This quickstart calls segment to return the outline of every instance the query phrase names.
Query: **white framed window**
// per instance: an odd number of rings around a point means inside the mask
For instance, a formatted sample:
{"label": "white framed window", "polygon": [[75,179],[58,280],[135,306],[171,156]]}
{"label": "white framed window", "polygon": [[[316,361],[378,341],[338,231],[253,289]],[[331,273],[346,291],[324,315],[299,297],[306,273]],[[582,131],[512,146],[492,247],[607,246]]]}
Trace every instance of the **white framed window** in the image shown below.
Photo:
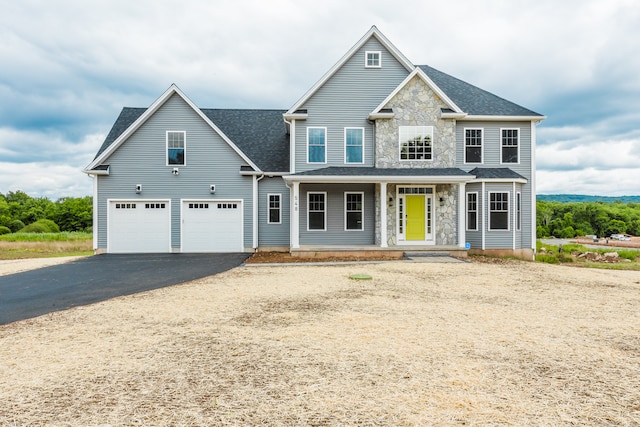
{"label": "white framed window", "polygon": [[471,192],[467,194],[467,231],[478,231],[478,192]]}
{"label": "white framed window", "polygon": [[381,68],[381,51],[366,51],[365,54],[365,67],[368,68]]}
{"label": "white framed window", "polygon": [[344,128],[344,141],[345,147],[344,146],[345,164],[364,164],[364,128]]}
{"label": "white framed window", "polygon": [[433,126],[399,126],[399,153],[400,160],[432,161],[433,152],[432,146],[433,134]]}
{"label": "white framed window", "polygon": [[281,194],[267,194],[267,224],[281,224]]}
{"label": "white framed window", "polygon": [[509,192],[489,192],[489,230],[509,230]]}
{"label": "white framed window", "polygon": [[327,127],[307,127],[307,163],[326,163],[326,141]]}
{"label": "white framed window", "polygon": [[521,229],[521,193],[517,191],[516,196],[516,230],[520,231]]}
{"label": "white framed window", "polygon": [[186,165],[186,131],[167,131],[166,134],[167,160],[167,166]]}
{"label": "white framed window", "polygon": [[307,195],[307,205],[308,209],[307,214],[307,231],[326,231],[326,200],[327,192],[309,192]]}
{"label": "white framed window", "polygon": [[364,192],[344,192],[345,220],[345,231],[360,231],[364,230],[364,216],[363,214]]}
{"label": "white framed window", "polygon": [[501,129],[501,163],[519,163],[519,129],[515,128],[508,128],[504,129]]}
{"label": "white framed window", "polygon": [[483,163],[483,133],[482,129],[468,129],[464,129],[465,136],[465,140],[464,163]]}

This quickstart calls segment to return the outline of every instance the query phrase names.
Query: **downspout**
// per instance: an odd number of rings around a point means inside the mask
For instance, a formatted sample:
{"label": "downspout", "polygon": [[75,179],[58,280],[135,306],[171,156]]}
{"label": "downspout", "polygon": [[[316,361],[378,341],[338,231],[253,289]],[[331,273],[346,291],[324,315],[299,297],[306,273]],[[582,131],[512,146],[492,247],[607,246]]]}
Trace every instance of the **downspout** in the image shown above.
{"label": "downspout", "polygon": [[252,247],[255,252],[257,252],[258,244],[259,220],[258,216],[259,202],[258,182],[266,176],[263,174],[259,177],[253,174],[253,247]]}

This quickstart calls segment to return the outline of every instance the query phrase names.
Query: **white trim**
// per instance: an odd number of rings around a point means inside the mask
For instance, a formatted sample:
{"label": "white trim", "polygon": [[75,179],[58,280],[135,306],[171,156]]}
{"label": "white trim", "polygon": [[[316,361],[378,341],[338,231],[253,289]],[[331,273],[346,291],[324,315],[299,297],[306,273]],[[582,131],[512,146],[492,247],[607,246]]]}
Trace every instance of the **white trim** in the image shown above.
{"label": "white trim", "polygon": [[481,179],[473,179],[467,182],[472,183],[481,183],[479,182],[486,183],[514,183],[526,184],[528,179],[524,178],[483,178]]}
{"label": "white trim", "polygon": [[293,182],[291,187],[290,202],[290,240],[292,249],[296,249],[300,248],[299,239],[300,230],[299,229],[299,182]]}
{"label": "white trim", "polygon": [[[166,166],[173,167],[187,166],[186,158],[187,156],[187,150],[186,131],[182,130],[166,130],[165,135],[165,140],[166,144],[165,148],[166,162]],[[183,135],[183,164],[170,164],[169,161],[169,137],[168,139],[170,133],[181,134]]]}
{"label": "white trim", "polygon": [[514,203],[513,208],[513,217],[512,248],[514,250],[516,249],[517,229],[516,217],[517,213],[517,205],[516,207],[517,200],[516,185],[515,181],[512,185],[512,193],[514,197],[513,200]]}
{"label": "white trim", "polygon": [[467,115],[458,119],[458,120],[463,121],[535,121],[541,121],[547,118],[546,116],[514,116],[492,115]]}
{"label": "white trim", "polygon": [[[345,127],[344,130],[344,165],[365,164],[365,127]],[[347,162],[347,130],[355,130],[361,130],[362,139],[361,140],[362,143],[361,148],[361,154],[362,162]]]}
{"label": "white trim", "polygon": [[464,114],[461,108],[456,105],[424,72],[421,68],[415,67],[411,73],[370,113],[369,118],[376,117],[385,106],[416,76],[420,77],[439,98],[451,109],[457,114]]}
{"label": "white trim", "polygon": [[[482,182],[467,175],[461,176],[415,176],[411,175],[401,176],[368,176],[364,175],[354,176],[332,175],[317,176],[311,175],[289,175],[283,176],[284,182],[313,183],[378,183],[382,182],[393,183],[403,183],[411,182],[417,184],[450,184],[464,182]],[[508,182],[514,181],[510,179]]]}
{"label": "white trim", "polygon": [[[365,209],[364,205],[365,201],[365,197],[364,192],[358,191],[345,191],[343,199],[344,201],[343,209],[344,211],[344,232],[361,232],[365,230],[364,226],[365,222]],[[361,229],[347,229],[347,194],[357,194],[361,195],[361,211],[360,209],[361,217]]]}
{"label": "white trim", "polygon": [[[423,185],[410,184],[406,185],[396,185],[396,210],[395,217],[397,246],[403,246],[435,245],[436,239],[437,222],[436,207],[436,185]],[[424,201],[425,205],[424,216],[425,237],[430,234],[431,240],[406,240],[406,234],[407,226],[406,217],[403,223],[403,234],[399,231],[400,223],[399,219],[400,211],[399,206],[401,198],[403,201],[403,213],[406,214],[407,205],[406,200],[406,196],[425,196]],[[431,188],[431,193],[413,194],[400,194],[400,188]],[[427,200],[431,198],[431,233],[428,233],[428,217]]]}
{"label": "white trim", "polygon": [[[485,141],[484,134],[485,136],[484,128],[480,127],[468,127],[470,128],[465,127],[463,130],[463,164],[468,165],[484,165],[484,155]],[[467,162],[466,149],[467,149],[466,138],[466,134],[467,130],[479,130],[481,134],[480,137],[480,141],[481,155],[480,162]]]}
{"label": "white trim", "polygon": [[458,246],[462,248],[466,248],[466,236],[465,223],[466,225],[465,204],[462,200],[466,195],[465,187],[466,183],[459,183],[458,186]]}
{"label": "white trim", "polygon": [[[507,127],[505,128],[500,128],[499,133],[499,140],[500,162],[501,165],[520,165],[521,155],[520,151],[521,143],[521,129],[517,127]],[[505,163],[503,160],[503,131],[517,131],[517,162],[509,162]]]}
{"label": "white trim", "polygon": [[[515,226],[516,231],[521,231],[522,229],[522,195],[521,191],[517,191],[515,192],[516,196],[516,202],[515,207],[516,217]],[[514,191],[515,189],[515,182],[514,184]]]}
{"label": "white trim", "polygon": [[255,249],[258,247],[259,243],[259,191],[259,182],[264,176],[258,178],[258,175],[253,175],[252,178],[252,248]]}
{"label": "white trim", "polygon": [[384,248],[388,247],[387,238],[388,240],[387,217],[387,183],[383,181],[380,185],[380,197],[381,201],[380,210],[380,232],[381,238],[380,247]]}
{"label": "white trim", "polygon": [[313,87],[312,87],[288,110],[286,114],[291,114],[300,109],[302,105],[306,102],[357,52],[366,44],[371,37],[375,37],[377,41],[385,47],[391,54],[407,71],[411,72],[416,67],[374,26],[373,25],[370,30],[324,75]]}
{"label": "white trim", "polygon": [[[382,51],[365,51],[364,62],[365,69],[366,68],[382,68]],[[369,65],[369,54],[373,54],[373,55],[377,54],[377,65]]]}
{"label": "white trim", "polygon": [[[92,203],[93,207],[92,218],[93,249],[94,251],[98,249],[98,236],[99,236],[98,232],[100,224],[98,220],[98,182],[99,176],[92,176],[93,184],[93,192]],[[109,210],[109,206],[107,203],[107,211]],[[108,228],[108,223],[106,225]]]}
{"label": "white trim", "polygon": [[[309,191],[305,194],[307,194],[307,202],[306,206],[307,218],[307,232],[322,232],[327,231],[327,224],[328,208],[327,204],[328,204],[327,192]],[[309,208],[309,196],[312,194],[316,195],[320,194],[324,195],[324,207],[323,211],[324,215],[324,229],[310,229],[309,226],[310,221],[309,220],[310,209]],[[319,211],[313,211],[316,212],[321,212]]]}
{"label": "white trim", "polygon": [[[479,223],[479,200],[477,191],[471,191],[465,193],[465,230],[471,232],[476,232],[480,230]],[[475,216],[475,229],[469,228],[468,217],[469,211],[469,204],[468,195],[475,194],[475,211],[476,215]]]}
{"label": "white trim", "polygon": [[[280,193],[269,193],[265,196],[267,196],[267,224],[274,225],[282,224],[282,194]],[[271,196],[278,196],[278,203],[279,221],[277,222],[271,222],[270,219],[270,213],[271,209],[270,204],[270,200]]]}
{"label": "white trim", "polygon": [[153,104],[110,145],[84,169],[89,171],[99,165],[110,156],[158,110],[170,99],[173,94],[180,96],[192,109],[201,118],[250,166],[257,171],[261,169],[252,161],[197,107],[175,84],[172,84]]}
{"label": "white trim", "polygon": [[[512,230],[510,217],[511,218],[510,212],[511,208],[510,204],[511,200],[510,193],[509,191],[487,191],[487,209],[488,207],[487,213],[488,217],[487,218],[487,230],[489,231],[504,232],[508,232]],[[495,229],[491,228],[491,194],[507,194],[507,201],[506,199],[507,207],[507,229]],[[505,212],[501,210],[499,210],[494,212]]]}
{"label": "white trim", "polygon": [[537,233],[537,223],[536,218],[537,214],[536,195],[536,158],[535,154],[536,142],[536,122],[531,121],[531,126],[531,176],[530,180],[531,204],[531,247],[535,257],[536,246],[537,247],[536,241]]}
{"label": "white trim", "polygon": [[[327,164],[327,154],[328,136],[327,127],[315,126],[310,126],[306,128],[306,164]],[[324,162],[311,162],[309,157],[309,129],[324,129]]]}
{"label": "white trim", "polygon": [[290,127],[290,136],[289,140],[290,148],[290,173],[294,175],[296,168],[295,169],[296,161],[296,120],[292,120]]}
{"label": "white trim", "polygon": [[488,221],[485,216],[486,214],[487,200],[486,183],[483,181],[481,184],[481,210],[480,212],[482,221],[480,221],[479,228],[481,232],[481,246],[482,250],[486,250],[486,235],[488,228]]}

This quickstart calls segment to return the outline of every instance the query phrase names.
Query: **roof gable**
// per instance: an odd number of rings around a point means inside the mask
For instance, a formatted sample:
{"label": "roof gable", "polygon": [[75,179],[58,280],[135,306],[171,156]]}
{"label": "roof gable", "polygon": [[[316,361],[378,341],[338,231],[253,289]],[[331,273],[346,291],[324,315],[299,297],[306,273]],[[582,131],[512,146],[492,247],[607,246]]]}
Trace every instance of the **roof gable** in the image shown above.
{"label": "roof gable", "polygon": [[[89,172],[107,159],[114,152],[157,111],[174,95],[181,97],[192,109],[198,115],[246,162],[257,171],[259,169],[252,160],[248,157],[198,108],[194,104],[174,83],[147,109],[123,109],[118,119],[122,118],[120,124],[117,120],[106,139],[94,160],[85,168],[85,172]],[[109,136],[114,136],[118,131],[123,131],[108,144]]]}
{"label": "roof gable", "polygon": [[327,72],[312,88],[308,91],[288,110],[286,114],[293,114],[303,105],[357,52],[373,37],[386,48],[389,53],[408,71],[412,71],[415,67],[388,39],[373,25],[370,30]]}

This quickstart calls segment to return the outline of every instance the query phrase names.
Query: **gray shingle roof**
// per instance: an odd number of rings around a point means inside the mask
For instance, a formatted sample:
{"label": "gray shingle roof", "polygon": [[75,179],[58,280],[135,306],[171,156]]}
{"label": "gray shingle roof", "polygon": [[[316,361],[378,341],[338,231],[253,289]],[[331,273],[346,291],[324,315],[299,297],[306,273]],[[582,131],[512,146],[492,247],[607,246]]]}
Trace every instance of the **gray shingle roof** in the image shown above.
{"label": "gray shingle roof", "polygon": [[306,171],[294,174],[294,176],[435,176],[467,176],[471,177],[472,173],[468,173],[458,168],[386,168],[364,167],[328,167],[320,169]]}
{"label": "gray shingle roof", "polygon": [[474,175],[475,175],[477,179],[527,179],[519,174],[508,168],[475,168],[468,173]]}
{"label": "gray shingle roof", "polygon": [[472,115],[505,116],[537,116],[544,117],[540,114],[532,111],[516,104],[440,71],[426,65],[417,66],[422,69],[433,82],[457,105],[466,113]]}
{"label": "gray shingle roof", "polygon": [[[285,172],[289,170],[289,139],[283,119],[283,114],[287,110],[236,110],[214,109],[200,109],[204,114],[244,153],[264,172]],[[106,149],[130,126],[145,112],[147,108],[136,108],[124,107],[121,112],[95,157],[97,157]]]}

